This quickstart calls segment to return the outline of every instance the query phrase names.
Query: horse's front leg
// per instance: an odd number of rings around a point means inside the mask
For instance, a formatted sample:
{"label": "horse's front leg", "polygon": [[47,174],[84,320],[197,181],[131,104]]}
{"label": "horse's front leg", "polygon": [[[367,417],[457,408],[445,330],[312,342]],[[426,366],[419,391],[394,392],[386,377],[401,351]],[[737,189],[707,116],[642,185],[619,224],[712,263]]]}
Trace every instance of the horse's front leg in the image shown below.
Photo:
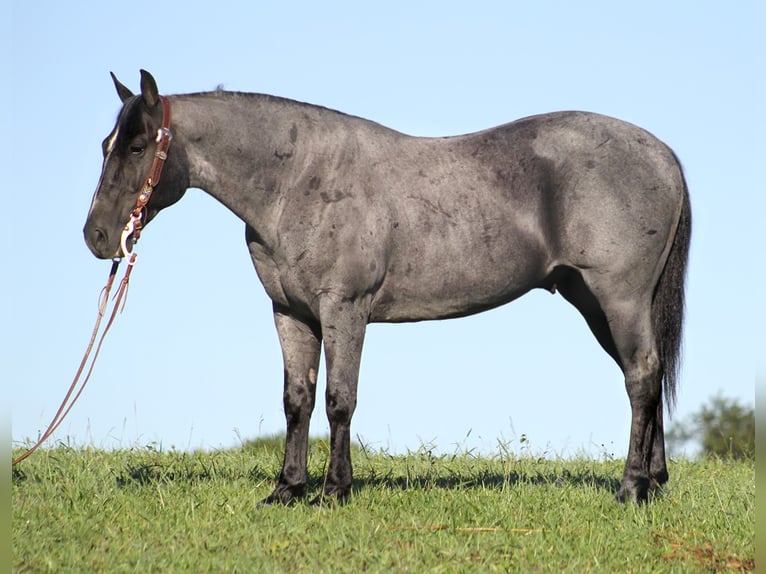
{"label": "horse's front leg", "polygon": [[321,336],[317,326],[313,326],[291,315],[289,310],[274,305],[275,322],[283,354],[284,368],[284,407],[286,419],[286,440],[283,466],[276,488],[262,503],[266,504],[279,503],[288,504],[305,495],[307,479],[307,454],[310,418],[315,404],[317,374],[321,344]]}
{"label": "horse's front leg", "polygon": [[320,303],[320,313],[327,371],[326,411],[330,426],[330,459],[322,492],[314,499],[313,504],[320,504],[324,497],[331,497],[339,502],[344,502],[350,494],[352,483],[352,468],[350,451],[351,433],[350,425],[357,401],[357,385],[363,344],[369,312],[364,310],[368,303],[364,301],[341,299],[334,295],[326,295]]}

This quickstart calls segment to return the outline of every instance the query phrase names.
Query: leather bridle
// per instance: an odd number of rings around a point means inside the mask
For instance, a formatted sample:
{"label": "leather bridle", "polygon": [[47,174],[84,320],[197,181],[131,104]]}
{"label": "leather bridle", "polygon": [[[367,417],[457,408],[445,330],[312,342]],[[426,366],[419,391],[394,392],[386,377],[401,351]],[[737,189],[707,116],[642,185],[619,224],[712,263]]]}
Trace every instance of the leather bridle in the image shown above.
{"label": "leather bridle", "polygon": [[171,106],[168,98],[164,96],[159,96],[162,107],[162,117],[161,126],[157,131],[156,141],[157,145],[150,170],[141,187],[136,202],[136,206],[132,211],[128,222],[124,228],[121,236],[120,247],[115,255],[117,259],[128,256],[128,264],[132,266],[135,262],[135,255],[127,245],[129,239],[133,247],[138,240],[142,229],[147,205],[153,192],[160,180],[164,163],[167,158],[167,153],[173,138],[170,128],[171,120]]}

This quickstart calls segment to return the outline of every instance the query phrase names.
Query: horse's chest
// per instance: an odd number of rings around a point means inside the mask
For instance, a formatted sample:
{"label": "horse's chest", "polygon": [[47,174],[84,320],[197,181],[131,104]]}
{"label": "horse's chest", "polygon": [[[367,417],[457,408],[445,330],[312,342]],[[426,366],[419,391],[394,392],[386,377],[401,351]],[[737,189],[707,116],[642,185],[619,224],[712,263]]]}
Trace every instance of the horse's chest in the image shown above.
{"label": "horse's chest", "polygon": [[269,298],[277,304],[287,307],[298,305],[302,307],[311,307],[312,303],[311,293],[317,290],[317,278],[321,275],[315,271],[310,273],[311,262],[306,261],[307,256],[286,258],[284,254],[276,255],[265,251],[260,245],[249,245],[251,257],[258,275]]}

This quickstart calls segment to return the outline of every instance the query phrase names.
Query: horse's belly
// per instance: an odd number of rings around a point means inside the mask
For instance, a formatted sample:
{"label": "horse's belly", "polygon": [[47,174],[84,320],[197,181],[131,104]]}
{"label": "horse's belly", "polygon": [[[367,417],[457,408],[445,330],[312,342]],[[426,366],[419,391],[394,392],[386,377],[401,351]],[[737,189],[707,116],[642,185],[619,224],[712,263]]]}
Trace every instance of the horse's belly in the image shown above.
{"label": "horse's belly", "polygon": [[469,315],[501,305],[519,297],[531,289],[537,287],[545,276],[545,266],[540,258],[530,257],[528,253],[520,257],[507,256],[504,261],[494,261],[483,254],[476,254],[459,259],[433,261],[413,259],[401,262],[401,268],[391,265],[383,283],[373,297],[371,313],[371,322],[401,322],[439,319]]}

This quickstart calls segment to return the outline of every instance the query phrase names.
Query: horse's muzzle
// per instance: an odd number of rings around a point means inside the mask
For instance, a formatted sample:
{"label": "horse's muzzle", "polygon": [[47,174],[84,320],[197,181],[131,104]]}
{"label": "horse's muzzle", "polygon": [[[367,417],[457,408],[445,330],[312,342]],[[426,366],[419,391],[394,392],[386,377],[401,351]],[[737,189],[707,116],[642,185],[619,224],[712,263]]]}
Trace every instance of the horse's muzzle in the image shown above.
{"label": "horse's muzzle", "polygon": [[115,242],[110,241],[107,231],[103,228],[91,225],[86,225],[83,230],[85,242],[88,247],[95,256],[101,259],[109,259],[113,257],[118,247]]}

